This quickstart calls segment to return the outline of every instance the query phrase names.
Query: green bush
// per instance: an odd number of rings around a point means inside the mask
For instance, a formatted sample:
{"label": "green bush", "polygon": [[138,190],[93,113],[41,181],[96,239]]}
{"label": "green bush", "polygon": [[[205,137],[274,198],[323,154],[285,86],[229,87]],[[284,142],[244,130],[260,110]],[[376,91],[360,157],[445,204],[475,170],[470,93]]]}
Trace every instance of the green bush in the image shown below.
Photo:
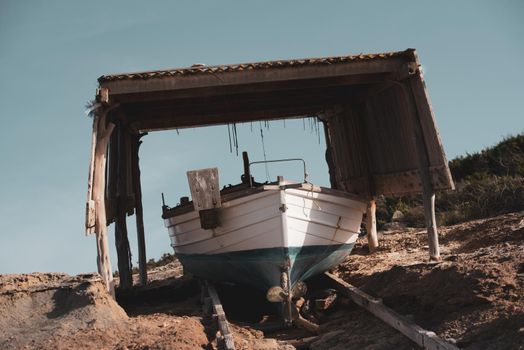
{"label": "green bush", "polygon": [[461,181],[467,179],[482,179],[491,175],[502,176],[513,176],[524,177],[524,134],[507,137],[497,145],[487,148],[480,152],[455,158],[449,164],[453,177],[455,181]]}

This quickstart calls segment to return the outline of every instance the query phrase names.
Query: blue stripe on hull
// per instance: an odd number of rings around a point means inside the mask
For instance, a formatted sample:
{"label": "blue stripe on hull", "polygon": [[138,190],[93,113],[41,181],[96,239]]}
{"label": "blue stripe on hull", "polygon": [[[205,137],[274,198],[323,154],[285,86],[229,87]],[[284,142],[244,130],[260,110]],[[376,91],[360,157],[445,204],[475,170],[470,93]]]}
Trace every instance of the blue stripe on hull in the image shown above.
{"label": "blue stripe on hull", "polygon": [[289,258],[291,265],[291,281],[293,285],[298,281],[304,280],[312,276],[326,271],[342,262],[352,250],[354,244],[340,244],[342,245],[292,247],[288,248],[269,248],[209,255],[201,254],[177,254],[178,258],[184,266],[185,270],[205,279],[217,281],[226,281],[251,285],[265,291],[272,286],[279,285],[282,267]]}

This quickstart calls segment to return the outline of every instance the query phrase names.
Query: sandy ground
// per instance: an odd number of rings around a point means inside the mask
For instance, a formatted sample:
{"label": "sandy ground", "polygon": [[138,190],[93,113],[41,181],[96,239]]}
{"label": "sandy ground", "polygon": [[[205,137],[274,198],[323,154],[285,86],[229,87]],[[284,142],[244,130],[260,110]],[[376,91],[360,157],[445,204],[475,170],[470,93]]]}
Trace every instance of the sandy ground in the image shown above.
{"label": "sandy ground", "polygon": [[[438,263],[428,262],[426,230],[408,229],[403,231],[382,233],[380,238],[382,247],[378,253],[369,256],[365,242],[360,242],[346,262],[336,269],[336,274],[374,296],[383,298],[384,303],[398,312],[411,318],[414,322],[463,348],[472,349],[524,349],[524,212],[440,228],[440,236],[442,261]],[[351,342],[367,336],[370,344],[361,348],[391,348],[382,343],[383,339],[397,339],[391,336],[374,341],[373,333],[380,328],[378,321],[373,321],[357,336],[341,334]],[[391,347],[408,349],[410,345],[400,342]],[[340,328],[349,331],[352,326]]]}
{"label": "sandy ground", "polygon": [[[370,255],[364,240],[358,242],[351,256],[333,272],[372,295],[383,298],[385,304],[463,349],[524,349],[524,213],[514,213],[490,219],[474,221],[440,229],[442,261],[436,263],[428,261],[425,230],[412,229],[380,233],[381,250]],[[212,321],[201,313],[199,286],[196,280],[182,274],[181,266],[174,262],[149,272],[151,283],[146,287],[136,287],[129,291],[118,293],[118,304],[105,292],[100,278],[95,275],[68,276],[64,274],[50,273],[0,276],[0,349],[66,349],[75,348],[100,349],[216,349],[216,330]],[[314,337],[302,331],[287,331],[268,334],[247,327],[236,317],[231,318],[237,349],[293,349],[285,339],[307,337],[309,349],[417,349],[412,342],[362,309],[340,298],[339,303],[322,319],[320,336]],[[242,308],[240,298],[234,302]],[[234,316],[236,311],[231,309],[230,315]],[[227,302],[223,303],[228,313]]]}

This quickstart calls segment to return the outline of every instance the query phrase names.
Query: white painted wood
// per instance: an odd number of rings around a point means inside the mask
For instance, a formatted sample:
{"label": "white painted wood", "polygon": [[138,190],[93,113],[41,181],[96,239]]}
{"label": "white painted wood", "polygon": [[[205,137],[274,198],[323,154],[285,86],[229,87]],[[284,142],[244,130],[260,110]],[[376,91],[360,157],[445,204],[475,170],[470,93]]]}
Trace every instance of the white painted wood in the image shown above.
{"label": "white painted wood", "polygon": [[176,253],[191,254],[213,254],[266,248],[348,244],[356,241],[366,206],[365,202],[332,194],[315,192],[305,189],[292,189],[273,186],[263,192],[223,202],[219,213],[221,225],[215,229],[205,230],[201,228],[198,213],[195,211],[165,219],[165,224],[168,229],[173,247]]}

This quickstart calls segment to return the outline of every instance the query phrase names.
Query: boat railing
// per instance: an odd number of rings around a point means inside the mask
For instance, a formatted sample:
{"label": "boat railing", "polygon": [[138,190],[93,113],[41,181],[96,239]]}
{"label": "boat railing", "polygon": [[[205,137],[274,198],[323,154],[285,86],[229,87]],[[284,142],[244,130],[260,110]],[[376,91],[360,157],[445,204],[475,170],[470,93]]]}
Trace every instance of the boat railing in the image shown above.
{"label": "boat railing", "polygon": [[[308,175],[306,167],[306,163],[304,159],[300,158],[288,158],[286,159],[269,160],[250,162],[248,165],[248,171],[250,175],[250,172],[251,166],[257,164],[263,164],[279,162],[296,161],[301,161],[303,165],[303,169],[304,179],[303,183],[307,183],[307,177]],[[253,187],[253,185],[251,176],[249,176],[249,179],[250,187]]]}

